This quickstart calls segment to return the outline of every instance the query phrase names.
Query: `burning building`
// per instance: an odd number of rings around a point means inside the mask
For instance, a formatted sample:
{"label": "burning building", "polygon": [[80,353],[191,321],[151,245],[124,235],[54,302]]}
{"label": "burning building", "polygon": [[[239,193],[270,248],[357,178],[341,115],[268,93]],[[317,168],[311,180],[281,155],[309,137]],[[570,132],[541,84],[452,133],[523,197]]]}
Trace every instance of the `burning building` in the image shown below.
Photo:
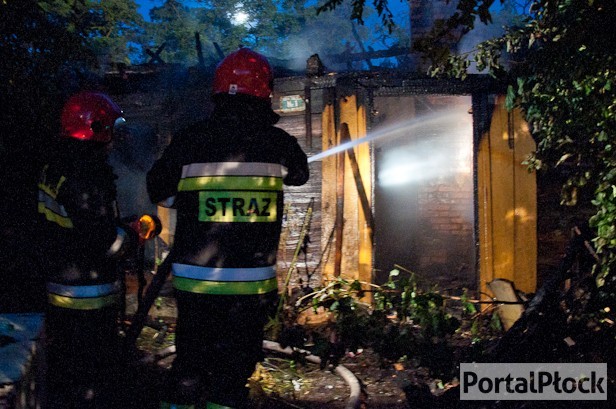
{"label": "burning building", "polygon": [[[273,100],[274,109],[282,116],[278,126],[295,136],[309,156],[311,175],[309,183],[300,187],[289,187],[286,196],[288,203],[278,260],[281,284],[291,269],[291,285],[319,286],[322,281],[338,276],[379,284],[384,282],[393,268],[411,271],[427,285],[437,284],[441,289],[457,292],[464,288],[483,292],[486,283],[497,277],[510,279],[523,291],[534,292],[537,272],[536,203],[536,177],[521,164],[525,156],[534,150],[534,142],[519,112],[507,112],[496,84],[485,76],[472,76],[464,81],[433,79],[400,73],[358,72],[277,78]],[[186,78],[183,86],[161,87],[117,95],[131,125],[139,132],[131,132],[132,143],[120,142],[114,156],[119,173],[120,207],[131,214],[154,211],[135,194],[136,187],[143,186],[148,165],[170,140],[172,133],[196,116],[205,116],[209,108],[208,93]],[[172,241],[173,219],[161,208],[158,213],[168,222],[162,237],[169,245]],[[310,224],[306,224],[306,214],[310,208]]]}
{"label": "burning building", "polygon": [[[508,278],[521,290],[531,292],[535,290],[537,271],[537,207],[535,174],[527,172],[521,161],[536,148],[520,112],[505,110],[500,87],[486,76],[472,75],[465,81],[436,79],[417,74],[421,68],[407,49],[405,58],[415,65],[409,70],[328,73],[316,54],[309,58],[305,75],[284,74],[276,79],[273,106],[282,117],[278,125],[296,137],[310,158],[311,179],[306,186],[288,188],[285,221],[278,260],[280,283],[290,274],[292,286],[308,285],[314,287],[331,278],[340,276],[378,284],[386,281],[392,269],[411,271],[425,284],[456,292],[466,289],[484,292],[486,284],[495,278]],[[155,87],[127,87],[128,81],[120,81],[117,85],[126,92],[117,96],[129,120],[136,124],[142,140],[154,138],[157,142],[148,155],[151,160],[169,142],[173,132],[195,118],[206,115],[210,107],[206,85],[210,81],[206,71],[193,71],[180,79],[162,64],[163,75]],[[445,18],[454,10],[445,2],[411,1],[411,40],[425,35],[435,18]],[[120,202],[124,193],[128,208],[138,212],[148,212],[147,204],[133,205],[135,186],[143,186],[144,169],[129,165],[120,179]],[[160,208],[161,219],[168,221],[162,236],[169,245],[172,241],[173,217]],[[107,78],[140,77],[124,71]],[[129,161],[121,159],[126,153],[114,156],[120,168]],[[355,58],[367,58],[363,53]]]}
{"label": "burning building", "polygon": [[[511,280],[523,291],[534,292],[536,281],[536,185],[534,174],[527,172],[522,162],[525,156],[534,150],[534,142],[519,112],[508,112],[495,84],[486,77],[476,75],[465,81],[430,79],[394,73],[348,73],[308,78],[284,78],[277,81],[274,105],[283,118],[279,125],[298,138],[310,155],[312,182],[310,186],[293,189],[288,197],[300,214],[311,198],[315,199],[305,272],[319,267],[319,277],[325,279],[338,276],[379,284],[387,280],[391,269],[411,271],[425,284],[456,292],[466,289],[484,291],[486,283],[497,277]],[[283,261],[291,251],[292,247],[281,248]]]}

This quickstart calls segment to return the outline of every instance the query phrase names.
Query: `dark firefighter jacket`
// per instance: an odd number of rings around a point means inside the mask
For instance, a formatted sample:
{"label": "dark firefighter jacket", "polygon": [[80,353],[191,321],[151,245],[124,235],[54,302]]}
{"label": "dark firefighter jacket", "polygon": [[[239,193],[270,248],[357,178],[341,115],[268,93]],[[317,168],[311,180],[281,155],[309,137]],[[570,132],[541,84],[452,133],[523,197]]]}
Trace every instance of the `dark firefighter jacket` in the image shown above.
{"label": "dark firefighter jacket", "polygon": [[126,231],[120,228],[116,203],[115,175],[106,161],[106,156],[101,147],[93,147],[89,142],[65,141],[58,153],[44,166],[38,185],[38,209],[41,228],[38,247],[40,264],[47,277],[48,302],[58,307],[82,310],[92,310],[116,304],[119,286],[117,279],[116,261],[122,249],[126,249],[127,241]]}
{"label": "dark firefighter jacket", "polygon": [[158,203],[174,198],[173,207],[178,210],[172,256],[175,289],[202,294],[263,294],[277,289],[275,269],[277,252],[281,229],[283,205],[283,185],[302,185],[308,180],[309,174],[306,156],[293,136],[273,125],[279,118],[266,103],[260,104],[240,96],[230,97],[222,96],[209,120],[195,124],[176,135],[159,160],[155,162],[147,177],[148,192],[152,201]]}

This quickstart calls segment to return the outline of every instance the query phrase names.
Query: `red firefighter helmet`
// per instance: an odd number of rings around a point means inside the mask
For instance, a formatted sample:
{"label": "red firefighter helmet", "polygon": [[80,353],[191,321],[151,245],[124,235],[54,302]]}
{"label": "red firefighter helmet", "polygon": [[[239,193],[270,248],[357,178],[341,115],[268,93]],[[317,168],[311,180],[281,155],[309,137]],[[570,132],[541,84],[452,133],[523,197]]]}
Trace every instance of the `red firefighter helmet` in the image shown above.
{"label": "red firefighter helmet", "polygon": [[273,86],[273,74],[272,69],[267,59],[262,55],[247,48],[240,48],[240,49],[228,55],[216,67],[213,89],[214,94],[226,93],[231,94],[244,94],[263,99],[269,99]]}
{"label": "red firefighter helmet", "polygon": [[92,91],[82,91],[70,97],[64,106],[61,118],[62,136],[80,140],[107,143],[111,141],[114,126],[120,123],[124,122],[121,109],[110,97],[103,93]]}

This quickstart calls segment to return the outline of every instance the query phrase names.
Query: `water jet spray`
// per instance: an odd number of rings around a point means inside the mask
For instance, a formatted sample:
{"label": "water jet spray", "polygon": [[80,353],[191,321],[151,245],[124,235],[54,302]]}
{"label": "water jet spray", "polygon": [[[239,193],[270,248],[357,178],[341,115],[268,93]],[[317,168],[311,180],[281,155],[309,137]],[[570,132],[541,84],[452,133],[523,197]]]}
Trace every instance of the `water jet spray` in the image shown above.
{"label": "water jet spray", "polygon": [[419,127],[441,122],[460,120],[460,110],[445,110],[414,118],[404,122],[392,125],[376,131],[365,136],[354,140],[348,141],[308,158],[308,163],[316,162],[330,156],[347,150],[361,144],[383,138],[402,137],[407,136],[410,131],[415,130]]}

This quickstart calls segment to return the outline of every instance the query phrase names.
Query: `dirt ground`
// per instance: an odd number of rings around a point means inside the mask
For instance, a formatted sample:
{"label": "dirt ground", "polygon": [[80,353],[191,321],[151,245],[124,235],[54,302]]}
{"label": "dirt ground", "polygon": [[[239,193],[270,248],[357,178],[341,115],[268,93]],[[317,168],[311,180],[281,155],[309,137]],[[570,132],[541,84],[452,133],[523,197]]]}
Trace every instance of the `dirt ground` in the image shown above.
{"label": "dirt ground", "polygon": [[[404,409],[409,408],[402,388],[407,380],[410,371],[401,367],[397,369],[392,365],[385,367],[381,367],[376,356],[368,351],[355,356],[347,356],[340,362],[344,367],[353,373],[359,382],[362,392],[360,396],[361,408],[390,409]],[[313,364],[309,364],[301,369],[302,384],[300,390],[284,396],[269,395],[260,397],[261,409],[310,408],[321,408],[344,409],[349,402],[351,389],[341,377],[328,369],[322,370]],[[279,384],[285,382],[279,380]]]}
{"label": "dirt ground", "polygon": [[[581,408],[586,409],[613,408],[613,402],[537,402],[501,402],[496,406],[491,405],[483,406],[478,402],[460,401],[455,385],[439,385],[419,368],[414,368],[410,363],[400,362],[383,364],[377,355],[368,349],[356,354],[347,354],[340,363],[355,375],[361,386],[360,409],[433,409],[483,409],[487,408],[514,409]],[[259,379],[251,382],[251,390],[255,409],[315,409],[320,408],[345,409],[350,398],[350,388],[341,377],[329,370],[322,370],[315,364],[300,365],[283,356],[266,351],[266,359],[254,377]],[[138,341],[139,348],[147,355],[173,345],[173,326],[175,318],[175,305],[172,297],[160,297],[150,311],[149,325],[145,327]],[[151,365],[137,365],[126,381],[131,385],[137,385],[134,393],[136,408],[141,409],[158,408],[156,397],[162,386],[161,380],[173,361],[173,354]],[[134,306],[134,299],[128,297],[128,313]],[[425,390],[408,389],[409,385],[421,385]],[[611,378],[610,391],[614,390],[616,380]],[[464,347],[465,338],[457,341]]]}
{"label": "dirt ground", "polygon": [[342,360],[342,364],[356,376],[360,382],[363,392],[361,401],[364,408],[374,408],[378,409],[409,408],[403,388],[407,383],[412,371],[408,368],[401,365],[396,365],[390,364],[382,368],[377,357],[369,351],[365,351],[361,354],[353,357],[348,356]]}
{"label": "dirt ground", "polygon": [[[283,363],[279,361],[274,365],[278,368],[265,379],[261,378],[259,382],[251,382],[251,393],[255,409],[316,409],[321,408],[344,409],[349,401],[351,389],[344,379],[331,370],[321,370],[318,365],[309,363],[289,371],[288,362]],[[411,370],[391,365],[387,367],[380,367],[377,358],[369,352],[365,352],[355,357],[347,357],[342,360],[341,364],[355,375],[360,384],[362,392],[360,397],[361,409],[409,409],[403,389],[404,384],[408,381]],[[150,385],[153,391],[160,388],[154,385],[164,376],[163,372],[168,368],[172,361],[172,357],[159,363],[163,369],[143,368],[139,370],[141,379],[152,378]],[[260,368],[269,367],[272,359],[287,359],[268,354],[264,363]]]}
{"label": "dirt ground", "polygon": [[[344,409],[348,403],[351,391],[345,380],[330,369],[321,370],[316,364],[308,363],[290,369],[290,358],[266,351],[266,359],[257,375],[261,373],[259,382],[251,382],[251,391],[256,409],[314,409],[321,408]],[[360,397],[362,408],[387,409],[404,409],[409,408],[402,388],[408,380],[412,370],[399,364],[392,364],[382,367],[377,356],[369,351],[363,351],[357,354],[349,354],[342,359],[341,364],[355,375],[361,386],[362,393]],[[151,355],[173,345],[173,328],[175,317],[175,305],[172,297],[160,297],[150,311],[148,324],[143,330],[137,342],[140,351],[145,355]],[[137,365],[135,376],[142,379],[143,390],[136,392],[136,395],[142,394],[153,396],[159,388],[158,382],[172,363],[173,354],[150,365]],[[129,317],[135,308],[135,298],[129,294],[127,300]]]}

